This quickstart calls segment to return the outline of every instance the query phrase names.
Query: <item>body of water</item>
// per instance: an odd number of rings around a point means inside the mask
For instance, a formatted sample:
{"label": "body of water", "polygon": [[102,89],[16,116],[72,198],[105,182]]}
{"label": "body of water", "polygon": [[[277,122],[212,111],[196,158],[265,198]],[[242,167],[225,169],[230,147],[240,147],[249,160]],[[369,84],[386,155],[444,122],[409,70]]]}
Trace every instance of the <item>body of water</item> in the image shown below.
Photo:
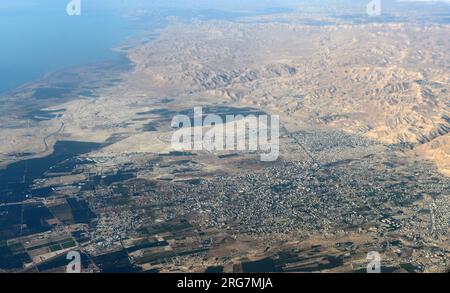
{"label": "body of water", "polygon": [[[0,4],[0,37],[2,41],[0,48],[0,93],[4,93],[22,84],[34,81],[48,73],[66,68],[84,65],[99,61],[120,58],[118,53],[110,50],[140,30],[137,22],[133,19],[125,17],[119,12],[101,8],[103,7],[89,5],[90,1],[82,1],[82,16],[69,16],[66,12],[66,6],[69,1],[61,0],[42,0],[36,1],[14,0],[3,0]],[[104,6],[108,7],[106,1],[95,0],[92,2],[103,2]]]}

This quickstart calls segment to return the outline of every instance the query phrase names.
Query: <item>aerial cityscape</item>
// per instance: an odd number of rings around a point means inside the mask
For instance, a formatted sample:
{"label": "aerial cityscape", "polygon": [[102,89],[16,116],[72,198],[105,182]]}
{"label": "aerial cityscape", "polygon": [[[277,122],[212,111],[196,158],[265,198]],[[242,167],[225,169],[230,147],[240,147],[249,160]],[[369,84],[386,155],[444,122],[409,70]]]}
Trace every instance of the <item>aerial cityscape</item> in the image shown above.
{"label": "aerial cityscape", "polygon": [[10,273],[66,272],[73,269],[83,273],[119,272],[186,273],[320,272],[341,273],[366,273],[372,269],[387,273],[438,273],[450,270],[450,3],[446,1],[349,0],[335,1],[282,0],[278,1],[177,0],[173,1],[112,1],[107,5],[98,1],[5,1],[0,6],[0,31],[5,41],[0,64],[0,271]]}

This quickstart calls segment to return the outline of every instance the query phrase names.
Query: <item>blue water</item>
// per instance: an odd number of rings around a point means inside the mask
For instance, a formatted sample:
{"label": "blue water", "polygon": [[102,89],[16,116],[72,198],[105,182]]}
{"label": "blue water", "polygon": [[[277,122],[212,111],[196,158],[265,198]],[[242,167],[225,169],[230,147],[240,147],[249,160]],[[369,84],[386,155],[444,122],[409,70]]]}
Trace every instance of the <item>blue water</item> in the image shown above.
{"label": "blue water", "polygon": [[[90,10],[89,1],[83,0],[82,15],[69,17],[66,13],[66,6],[69,0],[2,0],[0,6],[0,93],[10,90],[24,83],[32,81],[44,75],[49,72],[69,67],[78,66],[96,61],[118,58],[118,54],[110,49],[118,45],[137,30],[136,23],[113,11],[96,7]],[[106,5],[105,1],[92,0],[98,2],[102,2]]]}
{"label": "blue water", "polygon": [[[85,65],[96,62],[121,57],[110,49],[122,43],[127,37],[163,26],[167,16],[175,16],[183,18],[216,19],[232,19],[240,16],[281,12],[285,10],[276,7],[268,10],[259,8],[245,11],[239,10],[235,11],[226,6],[232,3],[234,8],[247,8],[250,2],[254,4],[260,2],[256,0],[250,0],[245,6],[238,0],[210,0],[198,2],[194,0],[158,1],[126,0],[81,0],[81,16],[68,16],[65,9],[70,0],[0,0],[0,94],[5,95],[9,91],[24,83],[32,82],[50,72],[72,67]],[[222,10],[216,8],[228,8]]]}

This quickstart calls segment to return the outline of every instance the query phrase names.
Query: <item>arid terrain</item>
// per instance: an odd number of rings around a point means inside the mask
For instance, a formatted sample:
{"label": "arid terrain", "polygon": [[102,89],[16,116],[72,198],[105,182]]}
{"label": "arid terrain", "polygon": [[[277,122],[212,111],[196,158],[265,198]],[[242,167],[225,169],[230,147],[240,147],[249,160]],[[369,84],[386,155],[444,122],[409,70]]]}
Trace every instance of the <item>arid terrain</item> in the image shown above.
{"label": "arid terrain", "polygon": [[[124,261],[114,269],[168,272],[218,270],[233,272],[259,270],[352,272],[365,271],[368,251],[379,251],[385,271],[429,272],[446,270],[450,264],[449,228],[450,218],[450,25],[403,22],[355,23],[318,17],[318,25],[305,23],[304,15],[293,13],[247,17],[236,20],[172,20],[154,39],[117,49],[128,57],[133,66],[119,73],[92,75],[96,87],[82,80],[83,89],[69,95],[61,89],[70,77],[60,76],[24,86],[10,97],[0,109],[0,165],[5,168],[23,160],[38,160],[55,152],[57,142],[92,142],[99,146],[54,164],[26,186],[36,193],[13,200],[3,200],[0,210],[5,215],[17,204],[23,212],[29,206],[49,211],[42,219],[43,230],[23,234],[24,223],[9,219],[2,222],[1,238],[14,256],[21,255],[22,264],[4,270],[47,271],[46,261],[53,260],[75,246],[89,257],[83,265],[88,271],[108,271],[112,257]],[[260,162],[257,154],[250,152],[176,152],[171,148],[172,117],[200,106],[207,112],[216,114],[261,112],[279,116],[281,121],[280,156],[276,162]],[[78,220],[69,198],[93,214]],[[38,95],[43,89],[49,93],[45,99]],[[9,221],[15,228],[3,227]],[[42,240],[35,236],[45,232]],[[73,76],[85,75],[77,71]]]}

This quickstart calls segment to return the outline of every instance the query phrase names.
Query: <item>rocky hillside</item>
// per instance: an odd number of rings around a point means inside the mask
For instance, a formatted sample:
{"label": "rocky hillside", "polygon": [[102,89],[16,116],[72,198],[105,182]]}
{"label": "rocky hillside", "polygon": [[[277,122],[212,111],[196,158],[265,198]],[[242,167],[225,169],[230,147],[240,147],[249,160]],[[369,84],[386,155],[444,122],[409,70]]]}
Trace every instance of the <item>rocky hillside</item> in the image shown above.
{"label": "rocky hillside", "polygon": [[194,94],[217,101],[259,107],[269,112],[279,114],[287,127],[295,130],[306,126],[323,125],[374,138],[386,143],[409,143],[422,155],[435,161],[443,173],[449,174],[450,91],[450,28],[444,25],[376,24],[319,26],[308,26],[292,23],[256,23],[212,21],[170,25],[157,40],[131,52],[130,56],[137,66],[129,80],[141,88],[144,80],[145,86],[155,91],[177,94]]}

